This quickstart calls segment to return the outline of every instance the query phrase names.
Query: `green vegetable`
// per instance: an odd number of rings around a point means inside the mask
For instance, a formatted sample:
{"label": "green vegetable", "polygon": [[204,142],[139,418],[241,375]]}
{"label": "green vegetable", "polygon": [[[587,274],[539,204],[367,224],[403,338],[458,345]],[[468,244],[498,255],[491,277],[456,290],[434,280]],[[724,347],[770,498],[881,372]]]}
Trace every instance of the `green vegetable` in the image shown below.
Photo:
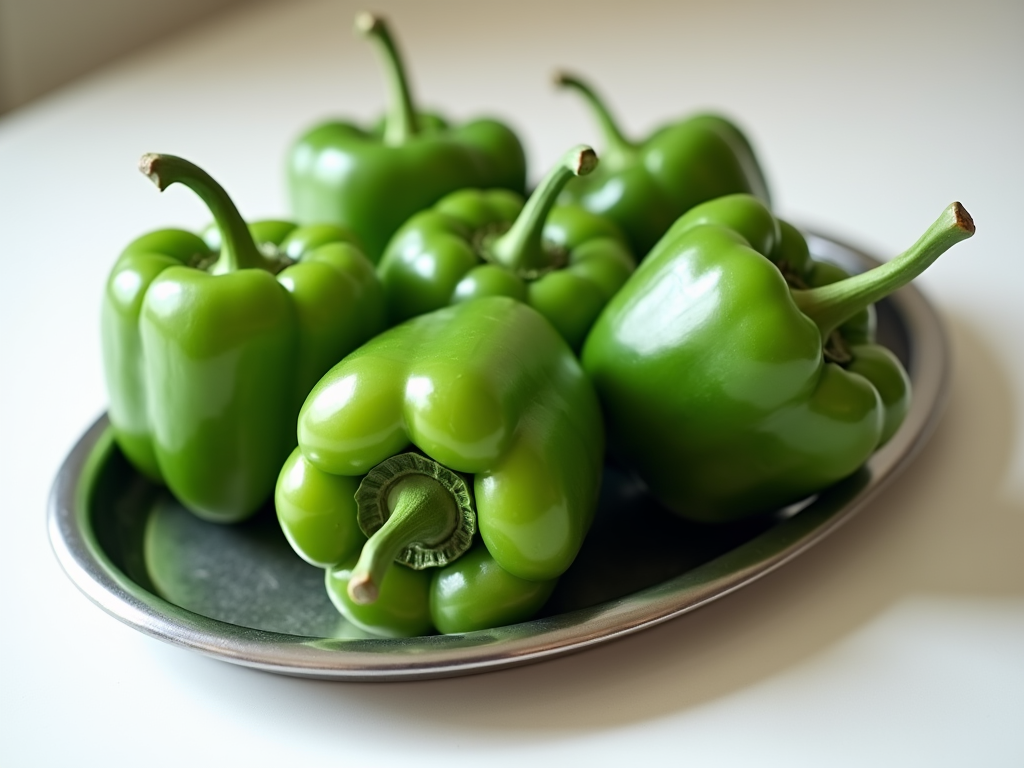
{"label": "green vegetable", "polygon": [[478,542],[466,554],[443,568],[418,571],[397,563],[384,574],[377,599],[371,603],[357,602],[348,594],[358,556],[326,571],[326,585],[329,597],[339,611],[351,622],[365,631],[389,637],[406,637],[430,634],[434,631],[450,634],[488,629],[528,620],[544,605],[558,580],[530,581],[513,576],[499,566],[483,544]]}
{"label": "green vegetable", "polygon": [[110,419],[120,448],[137,469],[154,480],[164,482],[183,503],[203,518],[225,523],[244,519],[270,497],[279,468],[295,444],[295,422],[303,400],[320,377],[345,354],[384,327],[383,296],[372,265],[351,243],[351,236],[336,226],[297,227],[287,222],[257,222],[248,228],[222,187],[190,162],[168,155],[144,155],[139,167],[161,190],[178,181],[193,190],[212,211],[217,229],[206,232],[216,251],[197,235],[176,229],[150,233],[129,244],[116,263],[107,284],[102,311],[102,336]]}
{"label": "green vegetable", "polygon": [[[528,306],[506,297],[488,297],[421,315],[374,338],[337,364],[312,390],[298,418],[299,446],[281,471],[275,497],[279,521],[293,547],[306,561],[332,570],[327,582],[336,604],[352,620],[386,634],[419,634],[419,618],[432,611],[434,627],[449,633],[520,620],[542,603],[557,577],[569,567],[578,552],[594,513],[602,466],[603,428],[598,401],[574,354],[546,320]],[[486,551],[459,565],[478,535]],[[370,615],[350,607],[383,601],[381,611]],[[406,607],[410,591],[425,596],[418,610]],[[432,588],[424,568],[440,569]]]}
{"label": "green vegetable", "polygon": [[598,163],[592,148],[581,146],[571,149],[548,174],[524,206],[521,196],[502,190],[462,190],[446,196],[437,205],[412,217],[392,238],[378,267],[385,293],[390,321],[394,323],[453,303],[486,296],[503,295],[528,303],[545,316],[574,348],[578,349],[601,309],[627,279],[635,264],[619,229],[610,222],[577,206],[551,206],[570,177],[589,174]]}
{"label": "green vegetable", "polygon": [[358,555],[346,562],[325,571],[325,583],[328,595],[338,610],[351,623],[368,632],[388,637],[409,637],[431,634],[434,629],[429,607],[431,576],[429,571],[419,571],[397,564],[387,571],[380,586],[378,598],[372,602],[357,602],[350,597],[348,589],[358,560]]}
{"label": "green vegetable", "polygon": [[973,220],[958,203],[951,205],[914,246],[891,262],[845,280],[838,268],[811,261],[804,238],[792,227],[775,219],[762,203],[747,195],[734,195],[695,207],[672,227],[598,319],[581,356],[602,400],[611,447],[640,474],[660,501],[682,516],[705,521],[731,520],[777,508],[799,500],[854,472],[897,429],[909,406],[909,380],[890,351],[872,343],[872,330],[865,309],[920,274],[945,250],[974,233]]}
{"label": "green vegetable", "polygon": [[467,187],[503,188],[522,193],[525,185],[525,153],[516,135],[502,123],[485,118],[452,128],[438,116],[419,113],[415,108],[400,57],[383,19],[364,13],[357,16],[356,30],[376,44],[386,68],[392,102],[381,127],[368,131],[348,123],[334,121],[318,125],[300,137],[288,155],[288,186],[293,211],[300,223],[332,222],[353,230],[368,257],[376,263],[393,232],[413,214],[435,203],[446,194]]}
{"label": "green vegetable", "polygon": [[467,632],[511,624],[529,619],[545,604],[558,580],[530,581],[518,578],[500,567],[485,546],[478,544],[463,557],[434,573],[430,585],[429,606],[432,623],[442,633]]}
{"label": "green vegetable", "polygon": [[605,145],[601,152],[602,166],[588,178],[571,181],[563,194],[563,201],[578,204],[617,223],[627,234],[634,253],[642,259],[679,216],[700,203],[734,193],[750,193],[769,204],[768,189],[750,144],[741,131],[731,122],[717,115],[703,114],[661,127],[642,142],[634,142],[624,136],[604,103],[586,83],[575,76],[561,74],[555,79],[558,84],[575,90],[588,102],[601,128]]}

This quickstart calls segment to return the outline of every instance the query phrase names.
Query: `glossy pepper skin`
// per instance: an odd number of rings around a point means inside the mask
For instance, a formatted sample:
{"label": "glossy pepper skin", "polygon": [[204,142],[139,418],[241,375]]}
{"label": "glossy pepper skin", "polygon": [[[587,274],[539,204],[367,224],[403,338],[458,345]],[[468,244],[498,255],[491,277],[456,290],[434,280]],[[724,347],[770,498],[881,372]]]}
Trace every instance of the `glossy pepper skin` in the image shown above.
{"label": "glossy pepper skin", "polygon": [[973,221],[958,203],[950,206],[914,246],[887,264],[844,280],[836,268],[811,261],[804,238],[749,195],[735,195],[708,202],[680,218],[607,307],[588,338],[581,358],[602,399],[611,446],[645,481],[660,501],[682,516],[703,521],[727,521],[769,511],[797,501],[852,473],[897,429],[909,406],[909,383],[906,373],[889,351],[873,343],[865,308],[913,279],[949,247],[974,233]]}
{"label": "glossy pepper skin", "polygon": [[451,304],[486,296],[505,295],[532,305],[553,324],[574,350],[578,350],[598,313],[634,270],[635,262],[619,229],[611,222],[576,206],[554,206],[556,197],[569,179],[590,173],[597,165],[597,158],[591,147],[579,146],[568,151],[524,204],[520,196],[504,190],[463,190],[448,195],[430,209],[415,215],[393,236],[378,267],[392,324]]}
{"label": "glossy pepper skin", "polygon": [[381,126],[370,131],[338,120],[317,125],[299,138],[289,153],[287,178],[292,210],[299,223],[322,222],[336,223],[354,232],[368,257],[376,263],[393,232],[414,213],[431,206],[448,193],[467,187],[503,188],[522,193],[525,185],[525,154],[519,139],[507,126],[495,120],[480,119],[452,128],[441,118],[416,111],[399,55],[383,20],[366,13],[357,16],[356,29],[376,44],[386,65],[392,104]]}
{"label": "glossy pepper skin", "polygon": [[234,522],[249,516],[270,497],[279,468],[295,444],[295,422],[302,401],[321,376],[348,352],[384,327],[383,295],[372,265],[351,243],[351,236],[332,224],[300,227],[287,222],[266,221],[247,226],[222,188],[204,172],[187,161],[168,155],[145,155],[139,167],[161,190],[177,181],[198,193],[214,215],[216,226],[201,237],[177,229],[146,234],[125,248],[108,278],[101,318],[104,364],[110,403],[109,415],[120,448],[137,469],[155,481],[162,482],[195,514],[216,522]]}
{"label": "glossy pepper skin", "polygon": [[328,595],[339,611],[351,622],[365,631],[390,637],[410,637],[434,633],[453,634],[489,629],[529,620],[544,605],[558,580],[530,581],[515,577],[500,567],[482,543],[477,543],[467,553],[445,567],[419,571],[397,564],[385,574],[378,599],[370,604],[356,603],[347,591],[359,557],[355,556],[339,566],[326,569],[325,579]]}
{"label": "glossy pepper skin", "polygon": [[640,143],[625,137],[603,102],[588,84],[573,75],[558,74],[556,84],[577,91],[588,102],[600,126],[605,146],[601,150],[602,166],[588,178],[573,180],[562,195],[563,201],[578,204],[617,223],[625,232],[637,258],[642,259],[679,216],[700,203],[733,193],[750,193],[766,203],[770,203],[767,185],[749,141],[733,123],[719,115],[701,114],[661,127]]}
{"label": "glossy pepper skin", "polygon": [[[348,596],[334,601],[340,605],[390,604],[388,580],[420,584],[396,590],[401,598],[414,588],[434,604],[434,626],[444,632],[479,628],[472,615],[503,624],[523,619],[523,605],[539,607],[557,578],[574,560],[593,516],[602,467],[603,427],[596,395],[573,353],[549,323],[533,309],[508,297],[487,297],[421,315],[372,339],[335,366],[310,393],[298,419],[299,446],[282,468],[275,497],[279,521],[293,547],[305,560],[335,573],[327,579]],[[419,506],[398,482],[412,479],[424,483],[446,474],[443,492]],[[426,541],[436,549],[447,548],[456,522],[463,527],[460,549],[442,562],[412,551]],[[370,486],[383,509],[384,526],[364,531],[364,489]],[[384,623],[376,632],[418,634],[401,622]],[[401,475],[388,470],[395,461],[406,464]],[[429,586],[431,566],[438,570],[436,587]],[[425,571],[390,565],[397,559]],[[466,556],[475,541],[485,552]],[[489,614],[486,605],[509,607]],[[430,605],[421,603],[420,617],[430,612]],[[444,576],[466,568],[463,577]]]}

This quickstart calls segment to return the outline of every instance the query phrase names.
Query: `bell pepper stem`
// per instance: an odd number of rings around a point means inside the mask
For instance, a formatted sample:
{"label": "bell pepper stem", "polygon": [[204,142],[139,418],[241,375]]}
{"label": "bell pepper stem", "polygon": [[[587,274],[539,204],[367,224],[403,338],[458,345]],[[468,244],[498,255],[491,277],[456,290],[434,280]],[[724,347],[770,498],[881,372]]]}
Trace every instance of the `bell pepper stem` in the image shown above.
{"label": "bell pepper stem", "polygon": [[945,208],[943,212],[914,245],[890,261],[868,271],[831,284],[806,290],[792,289],[791,293],[798,308],[818,326],[823,340],[827,339],[833,330],[861,310],[885,297],[913,280],[954,244],[972,236],[976,229],[970,215],[958,201]]}
{"label": "bell pepper stem", "polygon": [[542,239],[543,231],[548,215],[562,189],[573,176],[584,176],[592,172],[598,163],[597,155],[590,146],[580,145],[569,150],[542,180],[528,200],[517,218],[508,231],[488,242],[486,248],[488,258],[514,272],[528,276],[546,271],[554,266],[551,253],[544,248]]}
{"label": "bell pepper stem", "polygon": [[161,192],[174,183],[181,183],[197,194],[211,212],[222,237],[222,247],[217,262],[209,269],[212,274],[221,274],[248,268],[270,269],[267,261],[258,249],[245,221],[223,187],[201,168],[182,158],[172,155],[147,153],[139,160],[139,170],[152,181]]}
{"label": "bell pepper stem", "polygon": [[559,71],[554,78],[556,85],[574,90],[580,94],[589,105],[598,123],[606,146],[602,151],[602,161],[609,170],[617,170],[630,162],[637,151],[637,146],[625,137],[605,103],[587,83],[576,76]]}
{"label": "bell pepper stem", "polygon": [[429,546],[449,538],[458,526],[459,510],[449,491],[434,478],[419,474],[409,474],[396,481],[388,492],[387,505],[391,512],[386,522],[366,542],[348,584],[348,595],[356,604],[368,604],[376,601],[385,575],[401,551],[412,544],[421,543]]}
{"label": "bell pepper stem", "polygon": [[385,118],[384,143],[393,146],[401,145],[417,134],[419,127],[408,78],[400,54],[384,18],[368,12],[362,12],[356,15],[355,28],[358,33],[375,44],[384,65],[389,94],[389,106]]}

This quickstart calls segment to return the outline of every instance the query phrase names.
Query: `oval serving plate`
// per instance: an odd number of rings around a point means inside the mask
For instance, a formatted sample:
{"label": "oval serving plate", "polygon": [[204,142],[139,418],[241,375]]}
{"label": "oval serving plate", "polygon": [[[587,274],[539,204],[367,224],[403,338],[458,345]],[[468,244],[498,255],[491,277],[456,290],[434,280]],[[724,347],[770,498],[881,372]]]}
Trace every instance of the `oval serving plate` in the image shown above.
{"label": "oval serving plate", "polygon": [[[879,340],[895,352],[908,368],[915,393],[910,413],[897,435],[854,475],[805,502],[762,519],[724,526],[704,526],[681,521],[658,507],[634,479],[609,465],[594,525],[577,560],[560,581],[542,616],[528,622],[479,632],[395,640],[374,638],[345,623],[329,602],[323,586],[323,572],[299,560],[283,540],[270,505],[249,522],[229,527],[204,523],[185,511],[167,492],[135,474],[116,448],[105,416],[95,423],[67,457],[56,479],[50,499],[48,522],[51,545],[68,576],[93,602],[118,619],[153,637],[226,661],[277,673],[314,678],[365,681],[424,679],[476,673],[548,659],[633,633],[690,611],[750,583],[807,550],[862,508],[913,459],[936,425],[947,395],[947,343],[938,317],[917,289],[908,286],[878,305]],[[873,258],[828,238],[809,235],[811,253],[857,273],[878,264]]]}

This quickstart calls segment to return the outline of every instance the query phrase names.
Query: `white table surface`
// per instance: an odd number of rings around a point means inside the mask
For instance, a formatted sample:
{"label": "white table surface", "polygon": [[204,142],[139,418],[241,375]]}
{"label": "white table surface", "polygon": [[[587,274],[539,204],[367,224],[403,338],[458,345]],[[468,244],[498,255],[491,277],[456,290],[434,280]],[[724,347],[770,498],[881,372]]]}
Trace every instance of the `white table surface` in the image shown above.
{"label": "white table surface", "polygon": [[768,174],[780,214],[891,256],[910,244],[950,201],[960,199],[977,220],[978,234],[943,257],[918,282],[948,323],[954,360],[951,402],[936,435],[911,468],[865,511],[818,547],[747,589],[655,629],[561,660],[469,678],[402,684],[345,684],[295,680],[232,666],[146,638],[95,608],[65,577],[48,547],[44,522],[48,489],[64,455],[104,407],[97,312],[105,276],[119,250],[140,232],[171,225],[200,228],[209,218],[192,194],[178,187],[160,196],[134,168],[143,151],[178,153],[203,165],[227,187],[248,218],[285,215],[281,165],[288,142],[304,127],[331,114],[370,119],[383,105],[382,81],[371,49],[349,33],[356,5],[333,1],[251,5],[105,69],[0,120],[0,217],[3,245],[0,562],[4,615],[0,644],[0,764],[5,766],[336,765],[617,765],[631,763],[714,766],[1024,766],[1024,422],[1024,248],[1021,244],[1024,101],[1024,4],[1014,2],[719,3],[379,2],[397,27],[421,99],[460,119],[484,112],[507,116],[526,139],[533,179],[569,145],[599,137],[581,103],[549,85],[555,67],[571,67],[593,79],[633,134],[698,108],[721,109],[747,128]]}

